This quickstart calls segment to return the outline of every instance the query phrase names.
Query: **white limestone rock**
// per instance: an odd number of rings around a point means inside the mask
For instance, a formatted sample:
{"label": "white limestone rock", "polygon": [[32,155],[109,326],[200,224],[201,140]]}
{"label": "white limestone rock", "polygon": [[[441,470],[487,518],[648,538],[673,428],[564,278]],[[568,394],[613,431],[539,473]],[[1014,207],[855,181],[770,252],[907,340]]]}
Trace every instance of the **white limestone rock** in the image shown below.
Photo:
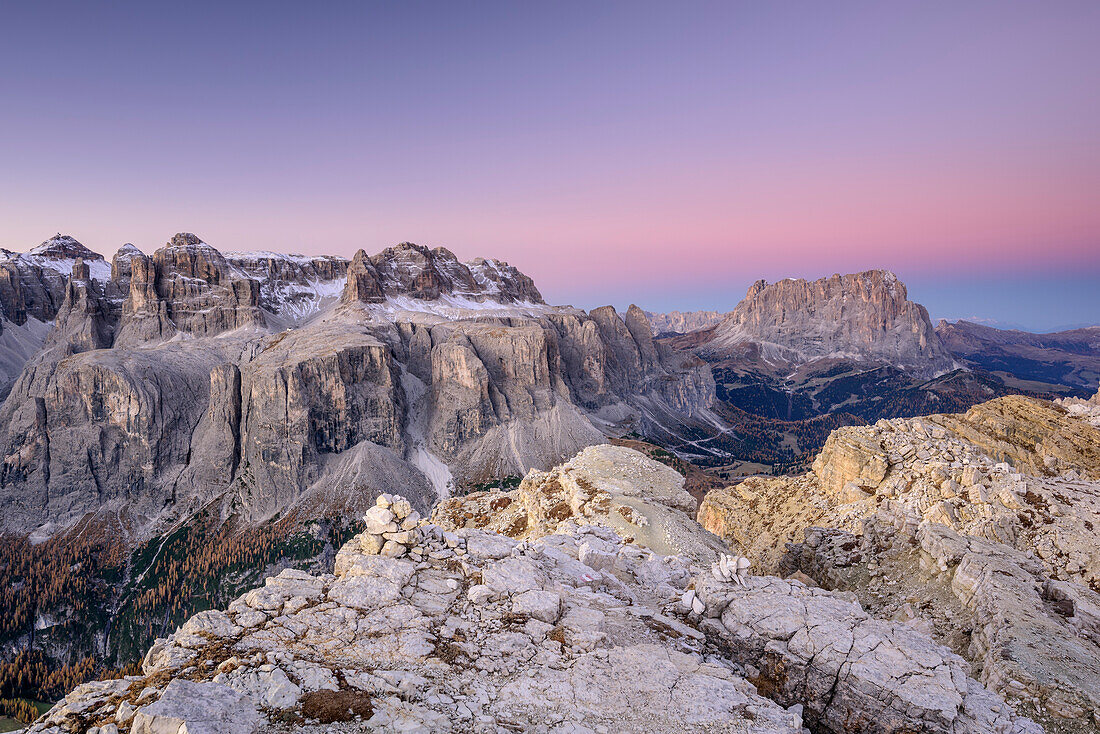
{"label": "white limestone rock", "polygon": [[133,719],[131,734],[253,734],[259,731],[262,718],[253,700],[243,693],[221,684],[210,682],[195,682],[183,679],[175,679],[170,682],[156,702],[138,709]]}

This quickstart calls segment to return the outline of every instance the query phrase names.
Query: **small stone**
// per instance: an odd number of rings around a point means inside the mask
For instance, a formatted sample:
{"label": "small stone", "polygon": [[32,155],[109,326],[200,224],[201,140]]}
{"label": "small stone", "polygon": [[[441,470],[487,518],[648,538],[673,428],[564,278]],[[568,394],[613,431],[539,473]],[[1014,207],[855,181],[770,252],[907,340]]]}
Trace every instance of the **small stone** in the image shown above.
{"label": "small stone", "polygon": [[403,545],[397,542],[391,540],[387,540],[380,551],[380,555],[395,558],[406,554],[407,548]]}
{"label": "small stone", "polygon": [[551,624],[556,623],[561,613],[561,597],[555,592],[533,589],[517,595],[512,599],[512,611]]}
{"label": "small stone", "polygon": [[987,488],[982,485],[976,485],[968,488],[968,496],[971,503],[978,504],[984,504],[989,502],[989,493]]}
{"label": "small stone", "polygon": [[127,723],[133,716],[136,710],[136,708],[127,701],[121,701],[118,706],[115,713],[115,718],[118,723]]}
{"label": "small stone", "polygon": [[473,603],[478,605],[483,604],[493,597],[493,592],[486,584],[478,584],[470,587],[467,593],[467,598]]}
{"label": "small stone", "polygon": [[408,517],[413,511],[411,504],[408,500],[399,497],[395,497],[390,509],[392,510],[395,517],[400,520]]}
{"label": "small stone", "polygon": [[393,521],[394,513],[387,509],[377,505],[368,511],[364,517],[366,525],[366,531],[372,534],[382,534],[388,532],[395,532],[399,529],[397,523]]}
{"label": "small stone", "polygon": [[368,511],[364,516],[364,520],[368,522],[373,521],[382,524],[390,523],[394,518],[394,514],[391,510],[379,506],[375,506]]}
{"label": "small stone", "polygon": [[394,532],[384,533],[382,537],[389,541],[397,542],[406,545],[411,545],[416,543],[420,536],[414,531],[400,531]]}
{"label": "small stone", "polygon": [[580,545],[578,556],[581,562],[597,570],[609,569],[614,566],[617,554],[614,546],[608,542],[596,539],[588,539]]}
{"label": "small stone", "polygon": [[376,555],[380,553],[385,541],[380,534],[363,533],[359,538],[359,543],[361,551],[367,555]]}

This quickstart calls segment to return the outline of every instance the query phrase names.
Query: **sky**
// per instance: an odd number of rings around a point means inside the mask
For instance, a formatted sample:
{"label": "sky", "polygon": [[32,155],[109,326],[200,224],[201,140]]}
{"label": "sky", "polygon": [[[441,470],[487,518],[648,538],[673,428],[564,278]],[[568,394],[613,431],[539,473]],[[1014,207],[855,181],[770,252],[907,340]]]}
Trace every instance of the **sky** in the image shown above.
{"label": "sky", "polygon": [[392,2],[76,3],[43,1],[0,5],[0,246],[23,251],[60,231],[109,256],[124,241],[151,252],[177,231],[193,231],[218,249],[350,254],[406,241],[446,246],[462,257],[501,257],[529,273],[552,303],[730,310],[757,278],[816,277],[880,267],[896,271],[935,318],[972,318],[1042,330],[1100,321],[1100,1],[904,2]]}

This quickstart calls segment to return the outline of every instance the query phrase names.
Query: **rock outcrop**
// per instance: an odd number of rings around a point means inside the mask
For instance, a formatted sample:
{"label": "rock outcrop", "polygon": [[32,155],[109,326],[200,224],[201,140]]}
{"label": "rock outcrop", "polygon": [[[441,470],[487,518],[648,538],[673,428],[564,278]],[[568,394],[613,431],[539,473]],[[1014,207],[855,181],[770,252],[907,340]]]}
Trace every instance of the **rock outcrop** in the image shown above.
{"label": "rock outcrop", "polygon": [[1084,400],[1079,398],[1066,398],[1056,399],[1054,402],[1066,409],[1069,414],[1095,427],[1100,428],[1100,391],[1088,400]]}
{"label": "rock outcrop", "polygon": [[1100,622],[1092,611],[1100,608],[1100,473],[1100,431],[1087,423],[1088,414],[1074,414],[1061,406],[1030,398],[1007,397],[976,406],[964,414],[880,421],[874,426],[835,430],[808,474],[787,478],[753,478],[733,487],[707,493],[698,515],[700,522],[764,568],[786,574],[795,571],[829,588],[854,590],[869,611],[920,625],[972,662],[983,683],[1052,722],[1054,731],[1075,731],[1066,721],[1083,718],[1100,723],[1096,682]]}
{"label": "rock outcrop", "polygon": [[709,354],[721,354],[747,343],[760,344],[772,358],[797,364],[819,359],[840,358],[889,364],[916,375],[928,377],[953,369],[953,360],[940,343],[924,307],[908,300],[905,286],[889,271],[873,270],[855,274],[836,275],[811,282],[790,278],[771,284],[761,280],[752,285],[743,301],[715,327],[709,342],[701,349]]}
{"label": "rock outcrop", "polygon": [[[100,255],[88,249],[72,237],[59,234],[25,253],[16,253],[0,249],[0,395],[6,395],[25,364],[44,344],[52,322],[65,305],[74,268],[78,268],[81,282],[94,284],[96,290],[107,289],[110,278],[110,267]],[[86,299],[83,307],[89,307]]]}
{"label": "rock outcrop", "polygon": [[751,557],[777,553],[805,527],[823,525],[852,529],[886,503],[911,518],[913,527],[926,520],[946,525],[963,533],[1037,552],[1048,563],[1048,573],[1088,584],[1100,584],[1100,561],[1091,547],[1096,536],[1091,526],[1100,523],[1099,431],[1055,404],[1029,398],[1005,397],[975,407],[964,414],[881,421],[874,426],[834,430],[809,474],[790,478],[751,478],[739,485],[709,493],[700,508],[699,521],[710,530],[743,544]]}
{"label": "rock outcrop", "polygon": [[135,255],[130,260],[131,275],[129,296],[124,304],[116,342],[118,347],[135,346],[152,341],[169,339],[179,334],[192,337],[212,336],[246,326],[261,327],[266,323],[260,305],[259,282],[253,279],[235,277],[228,262],[222,254],[193,234],[179,233],[150,257]]}
{"label": "rock outcrop", "polygon": [[1073,582],[1052,580],[1035,557],[998,543],[960,534],[940,524],[924,523],[913,535],[885,511],[866,521],[861,536],[839,530],[818,528],[807,530],[805,542],[792,547],[783,567],[819,580],[828,588],[850,590],[874,616],[903,623],[914,629],[926,631],[970,660],[978,678],[987,686],[1018,702],[1046,724],[1049,731],[1091,730],[1100,725],[1096,712],[1100,710],[1100,621],[1097,616],[1097,594]]}
{"label": "rock outcrop", "polygon": [[695,591],[703,606],[701,629],[718,642],[730,658],[753,673],[751,679],[763,694],[785,706],[801,705],[804,720],[817,730],[833,732],[992,732],[1039,732],[1043,729],[1026,719],[1021,720],[996,696],[970,677],[966,661],[910,627],[871,618],[853,598],[770,577],[750,577],[743,586],[733,586],[706,576],[696,578]]}
{"label": "rock outcrop", "polygon": [[285,571],[231,603],[226,611],[203,611],[149,649],[138,676],[81,685],[27,731],[34,734],[73,732],[311,732],[371,729],[415,732],[580,731],[681,732],[685,726],[707,731],[802,734],[804,724],[826,732],[927,732],[1036,734],[1042,730],[968,676],[963,659],[907,626],[873,620],[851,598],[772,578],[749,577],[742,585],[719,580],[680,557],[653,554],[598,526],[560,528],[560,532],[525,542],[473,528],[451,532],[421,519],[402,497],[381,496],[365,518],[369,529],[340,549],[332,575]]}
{"label": "rock outcrop", "polygon": [[432,512],[432,521],[447,529],[477,528],[489,530],[513,538],[531,540],[555,533],[564,525],[595,526],[609,528],[638,545],[662,554],[682,555],[702,564],[709,564],[724,548],[713,535],[702,530],[693,518],[697,502],[684,488],[684,476],[630,448],[607,445],[587,447],[569,461],[547,472],[532,470],[516,489],[477,492],[444,500]]}
{"label": "rock outcrop", "polygon": [[101,282],[109,279],[109,268],[102,256],[90,250],[70,236],[58,234],[25,253],[15,253],[0,249],[0,307],[6,320],[22,326],[29,317],[44,322],[52,321],[62,302],[67,281],[77,260],[81,260],[89,266],[90,275]]}

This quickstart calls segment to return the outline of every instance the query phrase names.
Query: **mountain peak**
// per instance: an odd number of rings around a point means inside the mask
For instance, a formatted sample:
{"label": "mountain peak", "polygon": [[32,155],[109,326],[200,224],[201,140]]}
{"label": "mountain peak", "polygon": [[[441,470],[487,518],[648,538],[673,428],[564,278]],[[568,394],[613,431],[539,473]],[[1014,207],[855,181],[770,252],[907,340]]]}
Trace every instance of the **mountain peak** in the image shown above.
{"label": "mountain peak", "polygon": [[771,344],[779,348],[786,360],[797,363],[826,358],[844,358],[892,364],[902,369],[929,376],[950,368],[954,362],[940,344],[924,307],[908,300],[905,285],[890,270],[877,269],[849,274],[837,274],[812,281],[791,277],[769,285],[765,280],[757,280],[749,289],[745,299],[715,329],[714,338],[705,351],[722,352],[738,344],[750,342]]}
{"label": "mountain peak", "polygon": [[79,258],[86,260],[103,260],[102,256],[92,251],[71,236],[58,233],[30,250],[27,254],[32,256],[63,260],[68,260]]}
{"label": "mountain peak", "polygon": [[172,236],[166,246],[171,247],[186,247],[206,244],[202,239],[193,233],[185,232],[181,232]]}
{"label": "mountain peak", "polygon": [[406,296],[431,301],[444,296],[453,296],[479,302],[487,300],[509,303],[517,301],[543,303],[542,298],[531,279],[512,266],[500,261],[480,258],[463,264],[450,250],[443,247],[429,248],[409,242],[404,242],[369,257],[363,249],[357,252],[348,269],[348,284],[341,299],[345,302],[377,302],[393,296]]}

